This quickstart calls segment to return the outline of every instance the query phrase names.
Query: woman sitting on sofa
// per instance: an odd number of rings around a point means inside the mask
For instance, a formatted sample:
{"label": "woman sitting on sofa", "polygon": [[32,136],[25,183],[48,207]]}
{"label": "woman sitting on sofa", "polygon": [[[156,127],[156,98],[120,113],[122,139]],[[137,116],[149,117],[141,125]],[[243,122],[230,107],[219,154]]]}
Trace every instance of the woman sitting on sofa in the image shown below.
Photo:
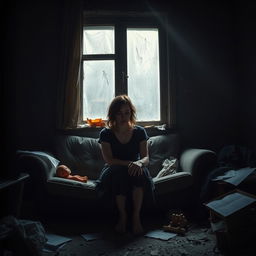
{"label": "woman sitting on sofa", "polygon": [[149,161],[147,141],[149,137],[143,127],[136,125],[136,113],[135,108],[130,99],[127,95],[121,95],[114,98],[109,106],[108,113],[107,127],[102,129],[100,133],[99,142],[101,145],[102,154],[106,164],[103,169],[99,178],[97,188],[100,193],[110,193],[114,198],[119,214],[119,219],[116,226],[116,231],[123,234],[126,230],[127,219],[126,204],[128,198],[131,198],[132,202],[132,229],[135,235],[143,233],[143,229],[140,218],[140,213],[145,193],[150,196],[153,201],[154,197],[153,194],[154,186],[147,167]]}

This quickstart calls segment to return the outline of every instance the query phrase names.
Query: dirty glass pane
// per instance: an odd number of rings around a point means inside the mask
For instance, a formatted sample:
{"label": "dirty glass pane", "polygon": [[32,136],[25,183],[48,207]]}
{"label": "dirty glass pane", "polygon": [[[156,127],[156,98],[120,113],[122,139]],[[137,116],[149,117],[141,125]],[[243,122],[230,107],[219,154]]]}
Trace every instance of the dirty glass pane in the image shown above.
{"label": "dirty glass pane", "polygon": [[114,54],[114,27],[112,26],[88,26],[83,28],[83,54]]}
{"label": "dirty glass pane", "polygon": [[99,118],[106,119],[108,106],[115,94],[114,73],[114,60],[98,60],[94,61],[84,61],[83,64],[84,69],[83,92],[83,120],[86,120],[88,118]]}
{"label": "dirty glass pane", "polygon": [[142,121],[160,121],[160,92],[159,69],[159,52],[158,29],[152,28],[147,29],[135,28],[127,28],[127,40],[128,86],[128,93],[137,109],[137,120]]}

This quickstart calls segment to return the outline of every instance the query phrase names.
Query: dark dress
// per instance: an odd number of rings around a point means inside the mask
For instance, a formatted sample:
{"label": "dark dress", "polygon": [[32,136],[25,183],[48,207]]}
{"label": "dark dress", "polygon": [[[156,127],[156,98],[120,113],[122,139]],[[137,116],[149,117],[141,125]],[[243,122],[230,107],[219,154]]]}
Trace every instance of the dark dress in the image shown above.
{"label": "dark dress", "polygon": [[[96,188],[100,197],[105,203],[109,200],[113,202],[115,195],[123,195],[127,197],[127,198],[131,198],[131,194],[133,187],[144,187],[144,204],[150,204],[154,203],[154,186],[149,171],[147,167],[143,167],[143,175],[139,176],[130,176],[128,173],[128,167],[119,165],[111,165],[105,164],[104,168],[102,169],[101,174],[97,182]],[[140,159],[140,142],[147,140],[149,138],[144,128],[140,126],[135,126],[133,132],[132,136],[128,143],[123,144],[119,141],[112,130],[108,128],[104,128],[101,130],[98,142],[106,142],[110,143],[113,157],[117,159],[129,161],[136,161]]]}

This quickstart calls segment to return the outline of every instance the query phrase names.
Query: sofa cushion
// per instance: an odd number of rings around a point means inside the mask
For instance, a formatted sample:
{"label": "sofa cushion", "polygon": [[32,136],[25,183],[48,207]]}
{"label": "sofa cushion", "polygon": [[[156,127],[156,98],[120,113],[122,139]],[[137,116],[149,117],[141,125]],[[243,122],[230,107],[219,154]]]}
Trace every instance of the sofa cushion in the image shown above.
{"label": "sofa cushion", "polygon": [[[79,136],[67,135],[60,135],[56,137],[56,142],[55,146],[57,157],[60,161],[60,164],[65,164],[70,168],[73,175],[77,174],[83,176],[88,176],[89,179],[98,179],[101,171],[104,165],[104,161],[101,153],[100,146],[98,142],[98,138],[83,137]],[[165,159],[172,157],[177,157],[179,150],[179,142],[177,134],[167,134],[163,135],[159,135],[150,137],[148,141],[149,149],[149,156],[150,160],[148,168],[152,177],[155,177],[162,168],[162,164]]]}
{"label": "sofa cushion", "polygon": [[59,159],[61,164],[65,164],[70,168],[73,175],[88,176],[89,179],[98,179],[101,171],[104,165],[104,161],[101,153],[100,146],[96,138],[85,137],[65,135],[61,135],[56,137],[56,142],[55,147],[58,159]]}
{"label": "sofa cushion", "polygon": [[72,180],[57,177],[53,177],[47,181],[47,192],[56,196],[64,196],[67,198],[83,198],[81,199],[89,198],[87,199],[92,198],[92,199],[97,197],[97,193],[95,189],[96,184],[92,181],[88,181],[87,183],[84,183]]}
{"label": "sofa cushion", "polygon": [[149,166],[148,166],[151,176],[154,177],[157,175],[162,168],[162,164],[165,159],[169,159],[171,157],[178,158],[180,148],[179,147],[179,139],[178,134],[168,134],[164,135],[159,135],[150,137],[148,141],[149,149]]}

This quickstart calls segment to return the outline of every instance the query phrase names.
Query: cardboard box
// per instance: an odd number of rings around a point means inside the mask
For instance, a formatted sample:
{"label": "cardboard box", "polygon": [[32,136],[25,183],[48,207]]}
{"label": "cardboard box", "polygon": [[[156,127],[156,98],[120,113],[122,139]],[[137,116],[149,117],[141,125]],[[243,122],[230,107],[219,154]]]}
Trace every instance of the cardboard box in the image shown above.
{"label": "cardboard box", "polygon": [[213,231],[216,235],[217,245],[220,250],[224,250],[233,251],[238,249],[250,242],[252,238],[256,236],[256,196],[237,189],[236,189],[217,197],[204,205],[210,210],[210,218],[211,226]]}

